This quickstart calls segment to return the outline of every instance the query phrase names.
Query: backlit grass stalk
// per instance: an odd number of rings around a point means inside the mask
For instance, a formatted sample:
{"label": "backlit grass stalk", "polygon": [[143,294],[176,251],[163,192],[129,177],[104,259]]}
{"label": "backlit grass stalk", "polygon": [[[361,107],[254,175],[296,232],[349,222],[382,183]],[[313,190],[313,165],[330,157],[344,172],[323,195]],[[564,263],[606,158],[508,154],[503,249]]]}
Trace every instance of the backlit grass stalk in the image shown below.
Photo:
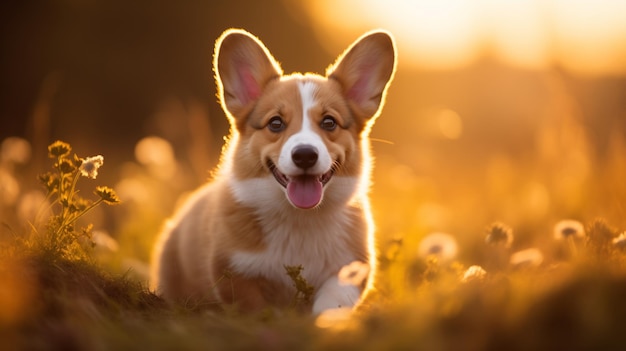
{"label": "backlit grass stalk", "polygon": [[296,266],[285,266],[286,273],[291,279],[296,290],[294,297],[292,301],[291,308],[295,308],[302,305],[309,305],[311,302],[315,291],[314,287],[310,285],[302,275],[302,272],[304,268],[300,265]]}
{"label": "backlit grass stalk", "polygon": [[[71,156],[71,146],[61,141],[56,141],[48,147],[49,157],[56,160],[53,166],[54,170],[40,175],[39,179],[47,190],[46,202],[50,202],[48,209],[53,211],[47,223],[47,235],[37,235],[35,244],[56,257],[79,258],[86,256],[84,250],[78,239],[82,236],[91,241],[91,224],[77,231],[75,227],[75,222],[103,202],[110,205],[117,204],[120,200],[112,189],[100,186],[95,189],[94,193],[100,198],[94,201],[81,197],[76,187],[80,176],[96,179],[98,168],[103,165],[103,157],[99,155],[84,159],[75,154]],[[54,213],[54,209],[57,204],[61,207],[59,213]],[[34,229],[36,235],[38,230]]]}

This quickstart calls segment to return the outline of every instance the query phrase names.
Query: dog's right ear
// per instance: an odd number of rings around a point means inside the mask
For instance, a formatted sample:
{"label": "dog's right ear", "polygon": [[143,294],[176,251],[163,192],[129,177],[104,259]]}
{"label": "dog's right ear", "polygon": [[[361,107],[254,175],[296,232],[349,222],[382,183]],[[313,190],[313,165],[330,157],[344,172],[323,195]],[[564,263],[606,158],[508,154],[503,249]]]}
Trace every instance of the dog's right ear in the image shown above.
{"label": "dog's right ear", "polygon": [[221,103],[226,112],[237,122],[237,118],[242,118],[247,114],[261,94],[264,87],[269,81],[282,76],[282,71],[278,63],[272,56],[262,42],[251,34],[243,30],[235,29],[229,29],[222,34],[216,43],[213,63],[218,89],[218,95]]}

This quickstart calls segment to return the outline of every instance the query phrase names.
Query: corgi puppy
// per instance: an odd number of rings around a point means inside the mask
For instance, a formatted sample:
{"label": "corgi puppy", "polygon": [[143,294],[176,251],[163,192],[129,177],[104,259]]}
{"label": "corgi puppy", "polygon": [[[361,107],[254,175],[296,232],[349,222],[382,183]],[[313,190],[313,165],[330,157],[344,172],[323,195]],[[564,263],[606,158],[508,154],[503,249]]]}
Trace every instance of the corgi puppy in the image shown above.
{"label": "corgi puppy", "polygon": [[[329,309],[356,306],[365,290],[372,286],[376,259],[373,240],[373,228],[367,195],[371,167],[368,134],[383,105],[387,89],[395,70],[396,50],[392,37],[384,31],[369,32],[358,39],[328,68],[325,76],[308,73],[284,75],[279,64],[259,39],[244,30],[231,29],[223,33],[216,43],[213,63],[220,101],[232,128],[213,180],[196,191],[166,224],[155,249],[152,279],[153,288],[167,300],[209,299],[236,305],[240,310],[258,310],[268,307],[285,307],[291,304],[296,293],[293,282],[286,272],[286,266],[303,266],[301,275],[314,289],[311,309],[315,315]],[[370,269],[362,283],[339,279],[339,271],[355,261]]]}

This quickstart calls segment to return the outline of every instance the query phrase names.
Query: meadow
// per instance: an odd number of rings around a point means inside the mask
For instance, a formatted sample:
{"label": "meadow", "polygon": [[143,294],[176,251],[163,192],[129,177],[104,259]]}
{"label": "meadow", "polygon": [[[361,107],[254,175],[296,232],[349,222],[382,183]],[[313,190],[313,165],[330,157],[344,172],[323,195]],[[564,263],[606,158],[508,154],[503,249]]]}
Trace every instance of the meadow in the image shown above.
{"label": "meadow", "polygon": [[[0,275],[0,314],[2,350],[178,349],[183,350],[210,349],[227,350],[262,349],[289,350],[384,350],[532,350],[619,349],[624,345],[626,325],[626,233],[602,217],[584,223],[574,219],[513,225],[500,221],[484,222],[475,235],[460,236],[428,229],[428,218],[442,220],[437,208],[428,210],[412,208],[412,192],[420,186],[402,187],[403,196],[391,198],[373,191],[379,230],[390,231],[403,205],[414,211],[401,232],[379,237],[379,263],[376,290],[355,313],[341,311],[316,317],[292,309],[283,311],[269,310],[253,315],[242,315],[232,308],[209,301],[204,304],[170,306],[147,289],[148,264],[152,242],[164,217],[163,202],[145,198],[151,195],[163,199],[174,198],[178,190],[163,191],[176,175],[176,159],[167,156],[170,145],[162,139],[154,137],[141,139],[136,148],[137,162],[126,166],[135,170],[112,187],[94,185],[99,175],[107,171],[103,155],[86,157],[63,142],[57,141],[48,147],[50,170],[38,174],[40,189],[22,194],[15,191],[13,204],[6,202],[10,183],[19,185],[20,164],[28,161],[29,142],[15,137],[2,142],[2,173],[5,179]],[[107,220],[107,215],[117,217],[119,234],[113,236],[100,228]],[[472,226],[472,216],[489,216],[489,209],[477,209],[460,217]],[[399,169],[378,178],[398,184]],[[402,183],[419,181],[404,173]]]}
{"label": "meadow", "polygon": [[[6,7],[0,105],[0,350],[432,350],[624,350],[626,345],[626,92],[624,6],[617,2],[567,1],[436,1],[271,1],[185,2],[108,0],[87,2],[26,2]],[[190,192],[208,179],[218,160],[228,124],[215,97],[210,61],[214,41],[225,28],[243,27],[261,38],[287,71],[322,71],[350,42],[367,30],[384,27],[396,36],[399,61],[383,112],[372,129],[372,149],[375,160],[370,193],[379,265],[374,290],[354,314],[341,311],[316,317],[302,312],[297,308],[247,315],[213,301],[171,306],[148,289],[151,250],[162,224]]]}

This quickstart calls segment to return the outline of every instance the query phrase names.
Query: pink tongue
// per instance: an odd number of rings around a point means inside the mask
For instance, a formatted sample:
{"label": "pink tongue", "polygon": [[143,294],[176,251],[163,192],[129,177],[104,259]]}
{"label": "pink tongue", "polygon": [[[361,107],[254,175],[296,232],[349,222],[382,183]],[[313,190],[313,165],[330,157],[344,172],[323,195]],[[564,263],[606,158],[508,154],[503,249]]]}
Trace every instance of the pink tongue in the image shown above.
{"label": "pink tongue", "polygon": [[293,205],[303,209],[308,209],[318,205],[322,197],[322,183],[315,177],[297,177],[290,181],[287,186],[287,194]]}

